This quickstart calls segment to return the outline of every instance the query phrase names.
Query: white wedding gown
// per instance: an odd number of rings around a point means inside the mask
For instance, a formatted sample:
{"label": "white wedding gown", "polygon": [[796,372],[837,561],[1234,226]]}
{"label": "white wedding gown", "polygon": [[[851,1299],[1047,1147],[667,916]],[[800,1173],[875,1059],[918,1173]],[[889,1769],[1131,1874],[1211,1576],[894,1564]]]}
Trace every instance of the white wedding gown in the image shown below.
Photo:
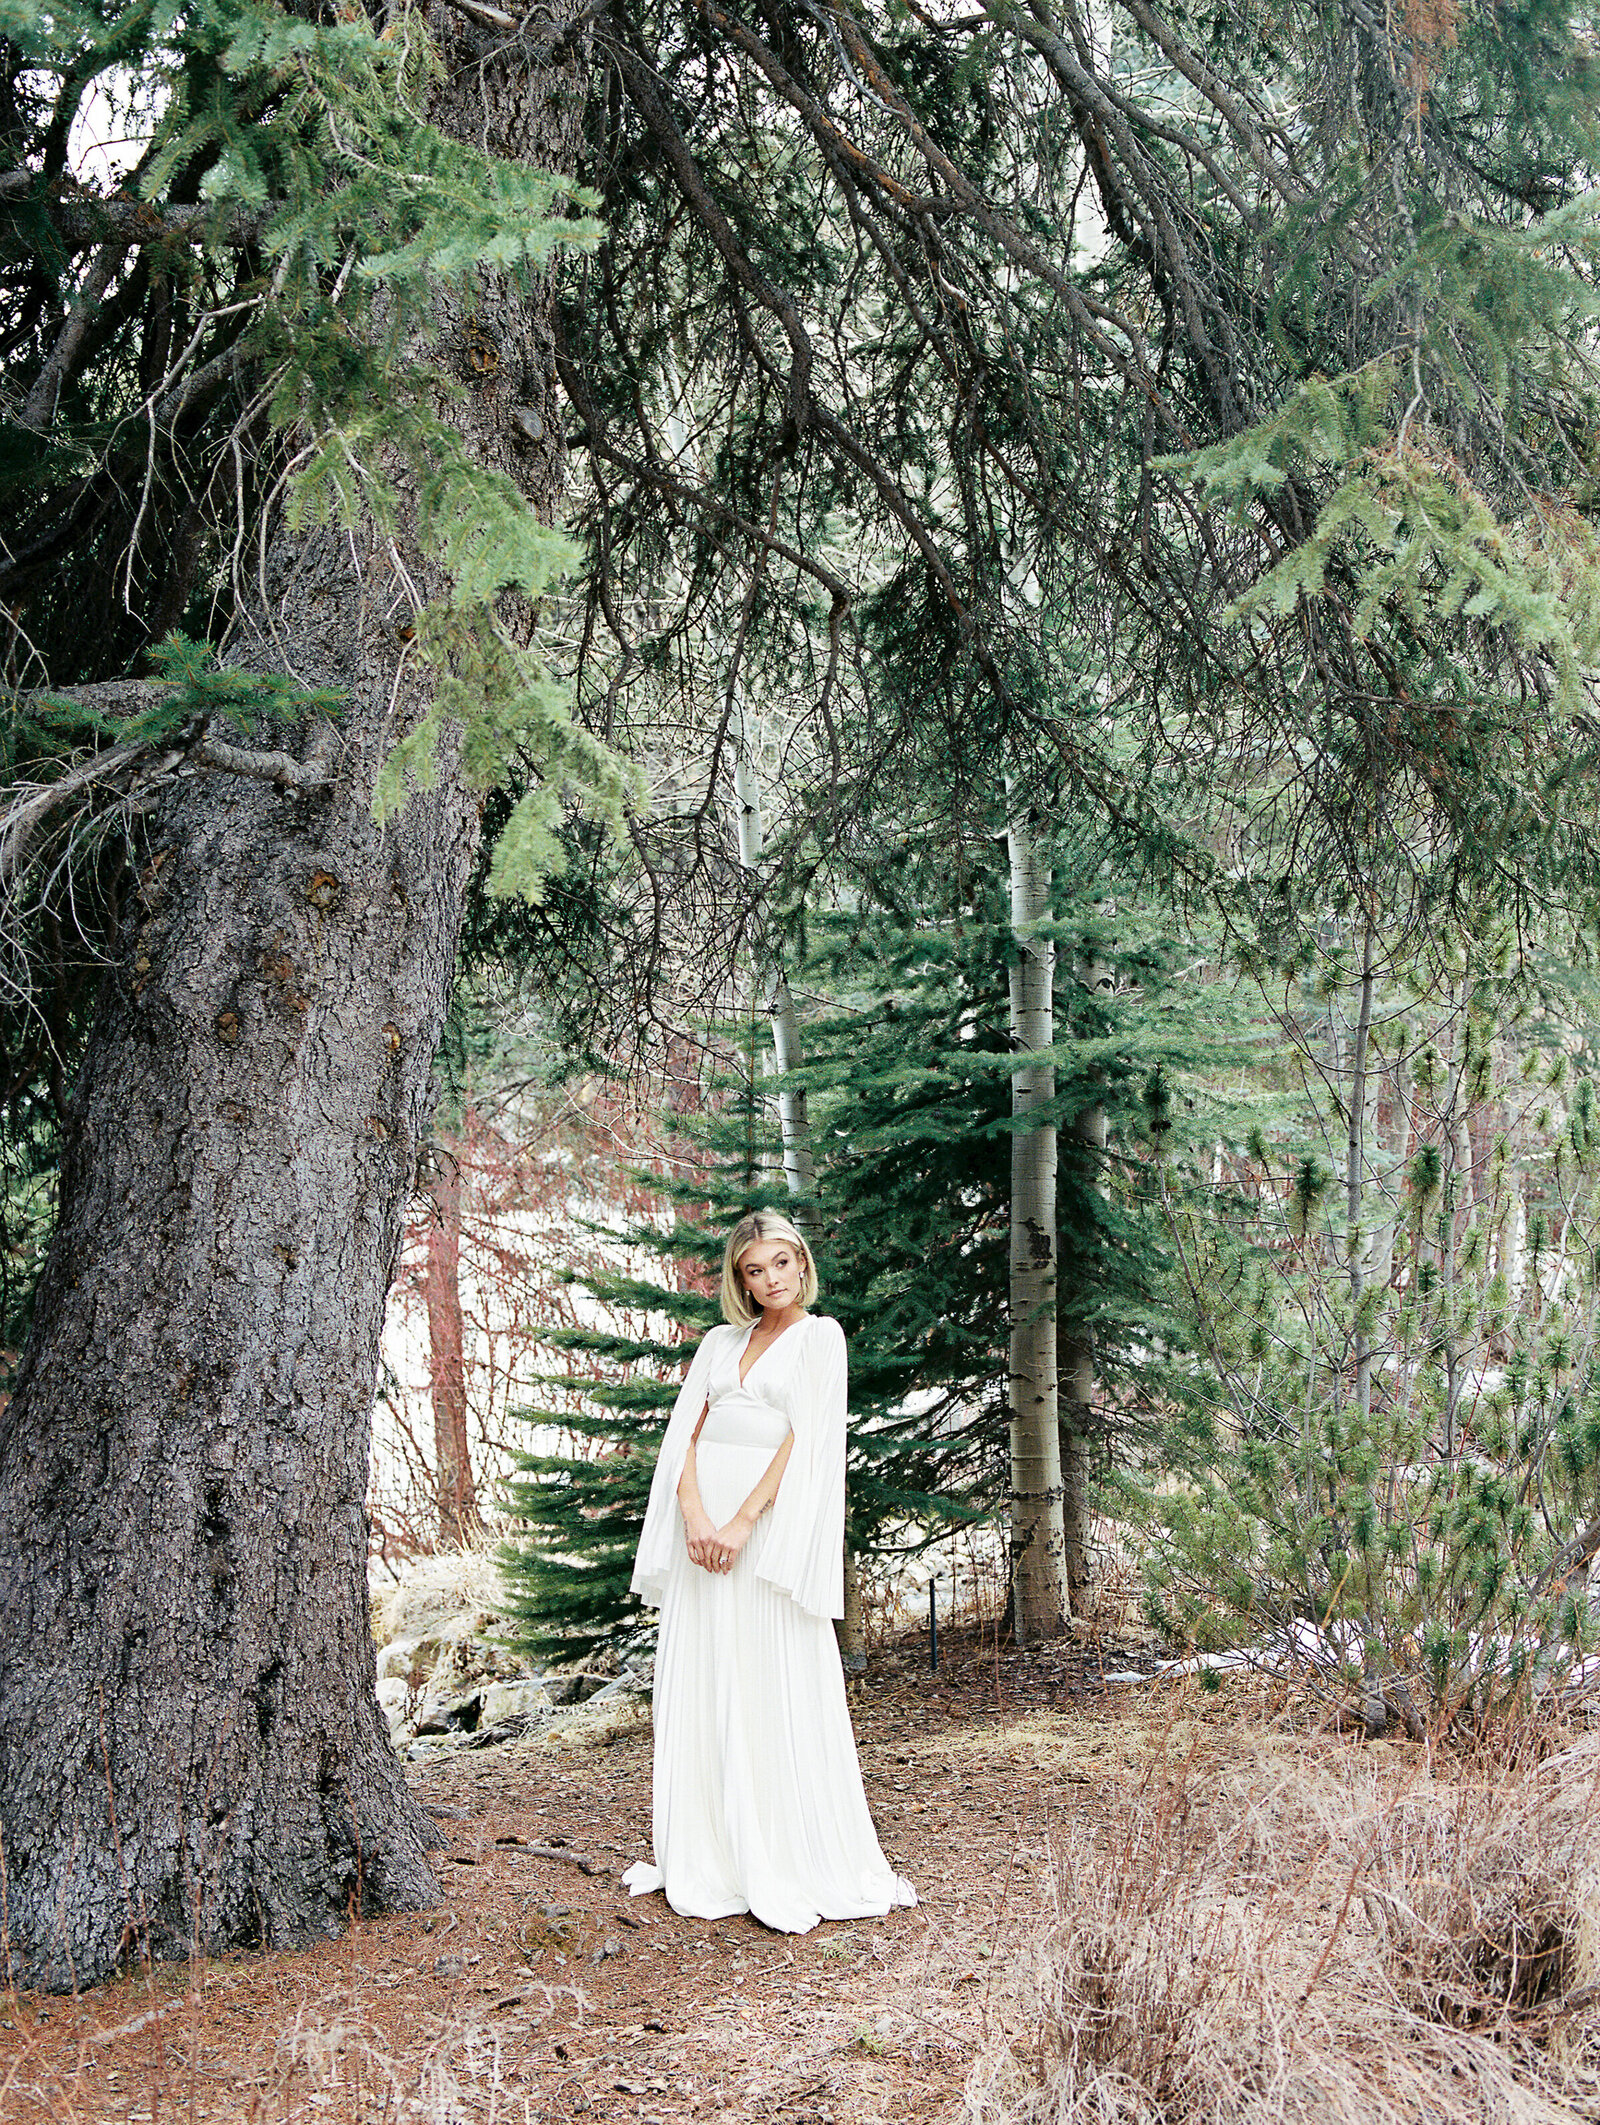
{"label": "white wedding gown", "polygon": [[[740,1385],[738,1367],[752,1330],[713,1329],[700,1348],[663,1448],[635,1584],[662,1608],[654,1685],[653,1865],[634,1864],[622,1878],[635,1895],[661,1888],[679,1914],[710,1919],[748,1911],[773,1929],[803,1933],[820,1921],[880,1915],[917,1897],[882,1855],[863,1791],[834,1630],[823,1605],[837,1609],[841,1582],[824,1545],[840,1556],[843,1530],[844,1338],[832,1320],[807,1315],[765,1349]],[[764,1515],[729,1572],[711,1573],[689,1561],[675,1494],[685,1438],[709,1400],[709,1410],[695,1450],[700,1495],[712,1523],[723,1526],[744,1503],[792,1426],[797,1437],[773,1513]]]}

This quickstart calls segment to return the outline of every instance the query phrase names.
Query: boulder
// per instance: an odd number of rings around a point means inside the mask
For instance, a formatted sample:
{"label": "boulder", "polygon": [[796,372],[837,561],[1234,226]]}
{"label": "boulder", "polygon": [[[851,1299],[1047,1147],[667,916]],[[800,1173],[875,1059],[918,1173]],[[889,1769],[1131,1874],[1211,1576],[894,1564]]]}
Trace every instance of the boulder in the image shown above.
{"label": "boulder", "polygon": [[379,1645],[402,1639],[414,1640],[435,1632],[467,1614],[498,1617],[503,1613],[505,1591],[493,1555],[483,1552],[447,1552],[412,1560],[397,1583],[374,1591],[374,1636]]}
{"label": "boulder", "polygon": [[483,1691],[480,1686],[463,1691],[429,1692],[417,1717],[414,1730],[418,1736],[474,1732],[480,1723]]}
{"label": "boulder", "polygon": [[376,1695],[387,1719],[391,1733],[402,1723],[412,1699],[412,1693],[403,1677],[391,1676],[378,1679]]}
{"label": "boulder", "polygon": [[445,1734],[431,1734],[414,1738],[401,1747],[403,1737],[396,1737],[397,1753],[401,1753],[406,1761],[417,1762],[447,1751],[472,1746],[475,1736],[457,1731]]}
{"label": "boulder", "polygon": [[554,1709],[554,1700],[539,1678],[490,1683],[483,1690],[479,1718],[484,1725],[494,1727]]}
{"label": "boulder", "polygon": [[607,1679],[604,1675],[588,1671],[575,1671],[563,1674],[546,1675],[544,1685],[553,1704],[560,1706],[571,1706],[587,1702],[606,1686]]}
{"label": "boulder", "polygon": [[651,1683],[649,1679],[626,1672],[596,1690],[588,1697],[587,1702],[595,1706],[631,1698],[638,1700],[647,1699],[651,1696]]}
{"label": "boulder", "polygon": [[432,1647],[433,1659],[418,1658],[419,1650],[425,1642],[419,1639],[401,1639],[385,1646],[379,1652],[377,1658],[377,1674],[380,1684],[389,1680],[399,1680],[402,1684],[414,1674],[431,1674],[433,1660],[437,1658],[438,1644],[435,1640]]}

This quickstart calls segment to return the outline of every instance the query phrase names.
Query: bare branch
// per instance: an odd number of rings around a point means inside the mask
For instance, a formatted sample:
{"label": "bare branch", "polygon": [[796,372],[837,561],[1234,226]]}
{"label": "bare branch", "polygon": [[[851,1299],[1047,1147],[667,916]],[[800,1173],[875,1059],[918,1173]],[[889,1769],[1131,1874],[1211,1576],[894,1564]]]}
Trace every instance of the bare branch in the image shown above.
{"label": "bare branch", "polygon": [[199,764],[234,774],[271,781],[282,788],[308,794],[327,789],[333,777],[326,769],[300,761],[284,751],[242,748],[207,734],[188,750],[188,757]]}
{"label": "bare branch", "polygon": [[234,249],[258,240],[265,225],[265,217],[236,208],[222,209],[205,204],[160,208],[140,200],[123,197],[100,199],[85,195],[46,202],[50,220],[64,241],[79,249],[111,241],[128,247],[165,242],[204,243]]}
{"label": "bare branch", "polygon": [[1597,1517],[1559,1549],[1535,1582],[1535,1591],[1541,1593],[1553,1586],[1564,1582],[1575,1573],[1586,1568],[1600,1550],[1600,1517]]}
{"label": "bare branch", "polygon": [[138,742],[103,749],[47,784],[18,785],[0,813],[0,889],[9,888],[23,868],[37,836],[54,813],[96,785],[111,780],[140,761],[149,749]]}
{"label": "bare branch", "polygon": [[681,191],[737,283],[781,324],[794,357],[787,383],[789,418],[797,434],[803,432],[811,399],[810,381],[814,357],[809,337],[792,299],[763,275],[739,244],[662,96],[653,72],[640,57],[619,40],[608,45],[629,94],[655,137]]}
{"label": "bare branch", "polygon": [[[1262,132],[1239,95],[1143,0],[1122,0],[1129,13],[1174,66],[1207,98],[1240,140],[1263,178],[1292,203],[1307,198],[1307,189],[1286,163],[1281,161],[1269,150]],[[1032,11],[1043,28],[1049,20],[1036,4]],[[1027,24],[1018,24],[1022,35],[1032,37]]]}
{"label": "bare branch", "polygon": [[48,429],[54,417],[60,391],[70,375],[85,333],[126,252],[126,244],[114,241],[102,245],[96,252],[64,324],[29,393],[18,422],[24,428],[41,433]]}
{"label": "bare branch", "polygon": [[[165,740],[178,747],[174,757],[232,774],[270,781],[285,789],[311,794],[329,787],[333,778],[325,765],[302,762],[283,750],[243,747],[214,735],[202,722],[196,722],[192,736]],[[107,718],[131,717],[157,705],[173,691],[170,682],[127,678],[56,689],[39,689],[12,697],[16,702],[46,707],[54,703],[70,703]],[[128,764],[150,748],[139,742],[113,747],[34,794],[51,799],[44,811],[52,809],[56,800]],[[0,815],[0,849],[12,814]]]}
{"label": "bare branch", "polygon": [[[591,425],[583,443],[593,457],[631,476],[639,483],[715,516],[755,544],[777,555],[829,591],[831,597],[847,606],[855,601],[851,587],[821,560],[777,536],[774,531],[736,510],[709,486],[701,486],[630,456],[614,447]],[[587,399],[579,374],[558,354],[557,370],[580,412],[584,412]]]}

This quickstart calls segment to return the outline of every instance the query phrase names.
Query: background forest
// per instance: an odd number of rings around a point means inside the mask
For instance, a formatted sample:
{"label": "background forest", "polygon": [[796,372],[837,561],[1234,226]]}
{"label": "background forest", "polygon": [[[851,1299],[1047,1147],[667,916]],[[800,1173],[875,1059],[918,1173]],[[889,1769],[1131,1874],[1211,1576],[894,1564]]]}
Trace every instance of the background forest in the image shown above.
{"label": "background forest", "polygon": [[751,1204],[782,1204],[809,1234],[853,1356],[846,1661],[929,1570],[1026,1648],[1095,1626],[1189,1655],[1286,1665],[1372,1735],[1455,1736],[1579,1697],[1600,1673],[1600,1352],[1597,205],[1599,23],[1567,3],[1117,5],[447,0],[332,8],[257,0],[0,0],[0,642],[7,696],[0,844],[0,1324],[12,1389],[0,1427],[0,1805],[19,1967],[51,1985],[115,1969],[134,1931],[159,1953],[190,1939],[201,1850],[208,1943],[299,1938],[352,1904],[409,1909],[431,1894],[424,1833],[371,1692],[366,1589],[426,1550],[498,1545],[526,1649],[546,1663],[640,1642],[626,1574],[665,1405],[714,1303],[717,1232]]}

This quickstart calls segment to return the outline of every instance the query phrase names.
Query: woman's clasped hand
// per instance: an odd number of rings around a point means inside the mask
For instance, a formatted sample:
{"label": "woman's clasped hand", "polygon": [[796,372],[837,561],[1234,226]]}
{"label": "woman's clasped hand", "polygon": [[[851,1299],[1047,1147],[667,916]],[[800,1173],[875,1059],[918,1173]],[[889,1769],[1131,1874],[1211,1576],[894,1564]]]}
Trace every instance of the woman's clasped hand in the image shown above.
{"label": "woman's clasped hand", "polygon": [[685,1515],[686,1546],[692,1563],[710,1572],[727,1573],[749,1541],[755,1522],[743,1514],[737,1515],[719,1530],[702,1510],[692,1517]]}

